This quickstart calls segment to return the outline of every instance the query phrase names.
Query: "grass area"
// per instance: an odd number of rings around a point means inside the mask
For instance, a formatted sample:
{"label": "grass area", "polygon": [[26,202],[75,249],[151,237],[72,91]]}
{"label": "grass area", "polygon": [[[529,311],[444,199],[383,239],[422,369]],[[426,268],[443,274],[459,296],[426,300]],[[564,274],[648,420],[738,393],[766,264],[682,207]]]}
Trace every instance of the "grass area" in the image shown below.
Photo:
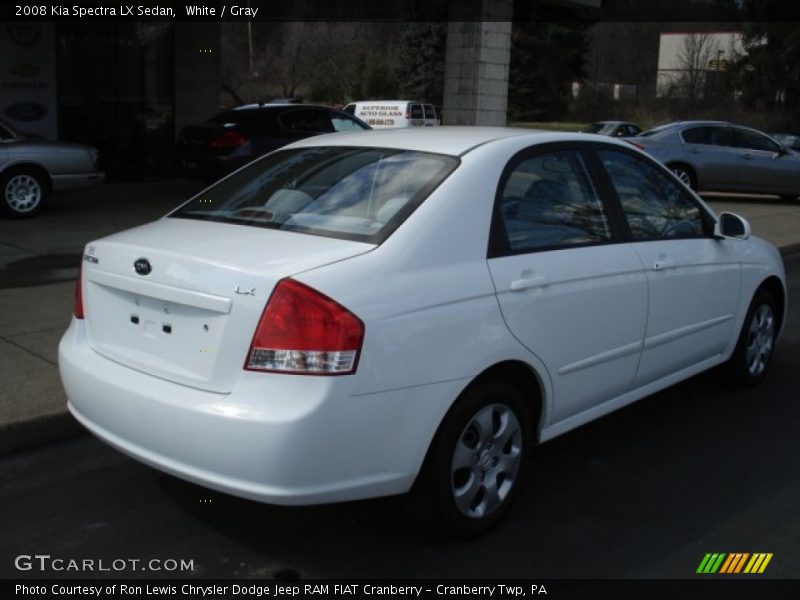
{"label": "grass area", "polygon": [[552,131],[559,131],[574,132],[582,130],[589,125],[589,123],[567,122],[512,122],[507,123],[509,127],[516,127],[536,129]]}

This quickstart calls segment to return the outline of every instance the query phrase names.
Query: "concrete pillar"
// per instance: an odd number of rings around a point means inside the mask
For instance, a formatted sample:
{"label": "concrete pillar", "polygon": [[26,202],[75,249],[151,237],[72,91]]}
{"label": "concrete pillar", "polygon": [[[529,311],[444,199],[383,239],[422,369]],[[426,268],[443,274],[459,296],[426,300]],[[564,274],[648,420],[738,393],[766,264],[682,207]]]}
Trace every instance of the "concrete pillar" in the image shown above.
{"label": "concrete pillar", "polygon": [[175,110],[174,119],[176,136],[185,125],[203,121],[219,110],[220,86],[220,24],[215,22],[174,22],[174,50],[175,78],[174,98]]}
{"label": "concrete pillar", "polygon": [[[443,119],[445,125],[482,125],[505,126],[507,103],[513,5],[513,0],[480,0],[480,13],[485,20],[475,20],[465,21],[451,20],[448,25],[446,56]],[[458,9],[451,13],[450,18],[458,19]]]}

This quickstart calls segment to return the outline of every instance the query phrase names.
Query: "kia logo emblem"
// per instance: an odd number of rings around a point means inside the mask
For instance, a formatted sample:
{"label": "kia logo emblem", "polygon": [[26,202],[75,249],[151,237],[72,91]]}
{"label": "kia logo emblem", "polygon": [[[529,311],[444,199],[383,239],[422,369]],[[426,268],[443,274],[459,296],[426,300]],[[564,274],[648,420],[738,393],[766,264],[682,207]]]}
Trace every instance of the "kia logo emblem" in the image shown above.
{"label": "kia logo emblem", "polygon": [[142,275],[148,275],[152,270],[150,262],[145,258],[141,258],[136,260],[134,264],[134,268],[137,274]]}

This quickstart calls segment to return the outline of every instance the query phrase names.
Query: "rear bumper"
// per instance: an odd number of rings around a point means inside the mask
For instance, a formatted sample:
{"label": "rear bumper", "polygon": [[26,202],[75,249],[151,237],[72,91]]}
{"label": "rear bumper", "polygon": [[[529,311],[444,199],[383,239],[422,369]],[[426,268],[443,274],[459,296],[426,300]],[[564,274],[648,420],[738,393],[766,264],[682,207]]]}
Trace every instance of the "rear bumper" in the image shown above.
{"label": "rear bumper", "polygon": [[231,394],[217,394],[180,385],[125,367],[98,354],[86,342],[83,323],[74,320],[59,344],[59,367],[72,414],[93,434],[121,451],[153,467],[207,487],[254,500],[287,505],[315,504],[403,493],[411,488],[447,402],[453,382],[367,395],[350,395],[350,377],[312,377],[246,372]]}

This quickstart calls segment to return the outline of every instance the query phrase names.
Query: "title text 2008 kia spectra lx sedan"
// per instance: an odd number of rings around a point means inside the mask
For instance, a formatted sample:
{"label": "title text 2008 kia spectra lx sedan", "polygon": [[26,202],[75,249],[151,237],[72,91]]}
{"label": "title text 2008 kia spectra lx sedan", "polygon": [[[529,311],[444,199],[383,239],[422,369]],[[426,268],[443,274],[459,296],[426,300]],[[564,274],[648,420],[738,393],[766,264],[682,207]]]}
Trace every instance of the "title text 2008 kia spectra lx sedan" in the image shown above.
{"label": "title text 2008 kia spectra lx sedan", "polygon": [[410,492],[439,522],[458,534],[477,534],[495,523],[517,494],[531,447],[713,366],[726,363],[730,379],[752,385],[764,378],[787,307],[782,261],[774,247],[751,235],[747,222],[731,213],[718,216],[665,168],[631,145],[596,136],[488,128],[434,128],[340,134],[300,141],[245,166],[158,221],[92,242],[86,247],[73,320],[60,345],[59,365],[73,415],[94,434],[127,454],[168,473],[231,494],[275,504],[312,504]]}

